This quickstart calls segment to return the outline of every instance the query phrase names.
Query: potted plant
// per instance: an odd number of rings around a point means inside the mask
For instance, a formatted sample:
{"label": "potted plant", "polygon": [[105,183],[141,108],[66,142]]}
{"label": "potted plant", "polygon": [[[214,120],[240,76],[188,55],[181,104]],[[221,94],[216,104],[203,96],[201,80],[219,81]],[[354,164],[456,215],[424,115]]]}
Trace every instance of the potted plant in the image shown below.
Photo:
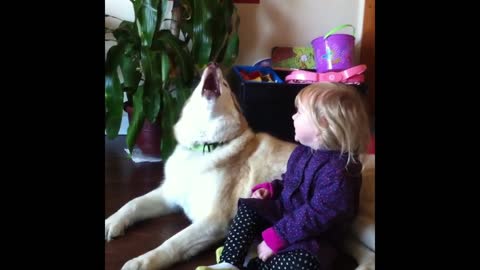
{"label": "potted plant", "polygon": [[179,116],[180,112],[194,85],[198,82],[201,70],[211,61],[219,62],[226,71],[232,66],[238,54],[239,39],[238,34],[239,17],[232,0],[174,0],[170,30],[160,27],[165,20],[167,0],[132,0],[135,17],[134,22],[124,21],[112,32],[117,43],[109,49],[105,64],[105,125],[107,137],[112,139],[118,136],[124,105],[123,99],[126,92],[127,104],[132,104],[133,110],[126,136],[128,149],[132,152],[145,121],[161,127],[161,155],[164,160],[171,154],[176,144],[173,134],[173,126]]}

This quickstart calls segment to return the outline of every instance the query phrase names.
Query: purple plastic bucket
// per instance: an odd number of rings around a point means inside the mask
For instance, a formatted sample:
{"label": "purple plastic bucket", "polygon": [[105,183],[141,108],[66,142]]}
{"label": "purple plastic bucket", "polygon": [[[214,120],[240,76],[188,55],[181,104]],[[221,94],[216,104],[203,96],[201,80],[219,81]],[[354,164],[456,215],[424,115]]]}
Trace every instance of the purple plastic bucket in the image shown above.
{"label": "purple plastic bucket", "polygon": [[341,26],[334,28],[325,35],[312,40],[311,44],[313,48],[316,66],[316,70],[318,73],[322,73],[330,71],[341,71],[354,66],[354,49],[355,39],[354,35],[342,34],[331,34],[343,28],[348,26],[354,29],[352,25],[341,25]]}

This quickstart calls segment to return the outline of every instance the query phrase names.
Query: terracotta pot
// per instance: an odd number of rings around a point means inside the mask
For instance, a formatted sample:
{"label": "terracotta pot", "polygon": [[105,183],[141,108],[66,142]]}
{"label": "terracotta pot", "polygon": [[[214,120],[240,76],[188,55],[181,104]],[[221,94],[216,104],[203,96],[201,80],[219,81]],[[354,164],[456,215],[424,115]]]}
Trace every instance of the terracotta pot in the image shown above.
{"label": "terracotta pot", "polygon": [[[161,151],[160,149],[161,145],[161,131],[160,116],[153,125],[149,120],[145,119],[143,126],[138,135],[136,141],[136,145],[142,152],[142,153],[150,156],[154,156],[161,157]],[[128,115],[129,122],[131,122],[131,118],[133,117],[133,112],[134,108],[130,105],[126,104],[125,103],[124,108]]]}

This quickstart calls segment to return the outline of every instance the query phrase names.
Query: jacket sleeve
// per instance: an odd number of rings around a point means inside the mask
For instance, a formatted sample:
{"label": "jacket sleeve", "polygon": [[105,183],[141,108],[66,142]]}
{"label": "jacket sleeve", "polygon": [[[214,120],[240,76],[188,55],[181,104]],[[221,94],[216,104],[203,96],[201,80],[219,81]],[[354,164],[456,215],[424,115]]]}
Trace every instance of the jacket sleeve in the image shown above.
{"label": "jacket sleeve", "polygon": [[274,227],[269,227],[271,228],[268,228],[262,232],[262,237],[265,242],[272,250],[275,254],[286,246],[287,244],[278,234],[273,228]]}
{"label": "jacket sleeve", "polygon": [[[257,185],[252,188],[252,193],[261,188],[264,188],[268,190],[269,192],[269,197],[266,199],[273,199],[277,198],[280,193],[282,192],[283,188],[283,180],[276,179],[274,181],[261,183]],[[283,173],[282,175],[282,179],[283,179],[284,175]]]}
{"label": "jacket sleeve", "polygon": [[[277,236],[283,240],[284,245],[317,236],[324,232],[336,224],[346,221],[354,216],[356,212],[357,203],[354,199],[358,199],[358,189],[354,182],[358,179],[347,179],[337,174],[329,177],[320,185],[316,185],[312,198],[306,203],[294,211],[286,215],[275,224],[274,223],[273,229]],[[276,242],[282,242],[277,239]]]}

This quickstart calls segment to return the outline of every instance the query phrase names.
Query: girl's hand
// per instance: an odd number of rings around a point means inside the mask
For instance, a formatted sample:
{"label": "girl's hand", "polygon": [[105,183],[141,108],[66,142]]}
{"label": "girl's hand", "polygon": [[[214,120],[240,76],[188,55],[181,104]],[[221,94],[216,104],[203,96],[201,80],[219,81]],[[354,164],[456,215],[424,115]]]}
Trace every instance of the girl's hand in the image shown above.
{"label": "girl's hand", "polygon": [[259,188],[261,189],[257,189],[256,191],[252,193],[251,198],[262,199],[264,199],[268,197],[269,195],[269,191],[265,188]]}
{"label": "girl's hand", "polygon": [[266,241],[262,241],[257,247],[258,258],[265,262],[267,259],[271,257],[274,253],[270,247],[264,242]]}

